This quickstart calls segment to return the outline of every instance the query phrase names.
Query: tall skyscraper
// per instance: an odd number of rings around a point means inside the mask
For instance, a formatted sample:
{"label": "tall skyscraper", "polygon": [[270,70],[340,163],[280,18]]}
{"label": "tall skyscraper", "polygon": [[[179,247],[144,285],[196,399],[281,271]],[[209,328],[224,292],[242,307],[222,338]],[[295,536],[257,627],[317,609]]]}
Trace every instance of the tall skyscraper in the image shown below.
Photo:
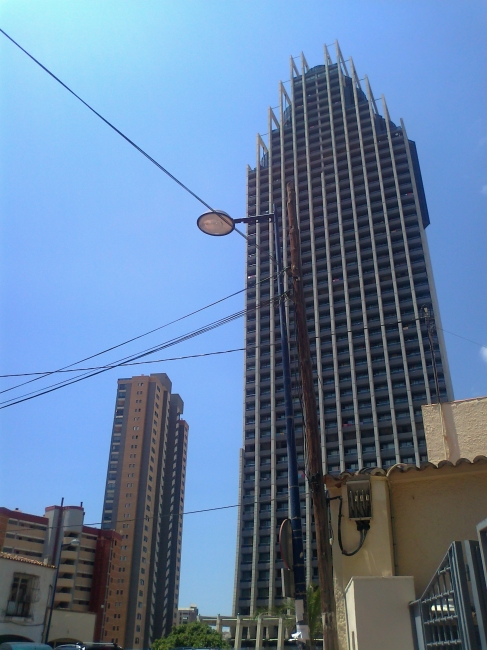
{"label": "tall skyscraper", "polygon": [[[345,62],[337,44],[335,64],[325,47],[325,64],[310,68],[302,54],[300,71],[291,58],[289,91],[280,83],[278,115],[269,108],[267,139],[258,135],[256,168],[247,168],[247,216],[271,212],[275,206],[282,217],[282,241],[287,239],[286,183],[291,180],[295,185],[305,294],[320,424],[324,470],[332,473],[400,462],[419,463],[427,459],[420,404],[436,402],[435,375],[425,322],[421,318],[423,305],[435,314],[437,327],[440,322],[425,230],[430,223],[415,143],[408,139],[403,122],[399,127],[391,121],[384,101],[381,115],[367,78],[362,86],[351,59]],[[268,254],[273,248],[272,224],[261,223],[248,226],[247,271],[248,278],[246,336],[244,438],[240,471],[240,499],[234,603],[235,613],[253,614],[259,606],[273,606],[282,598],[277,542],[279,526],[288,513],[287,466],[282,368],[277,307],[252,308],[276,295],[276,283],[261,282],[276,270]],[[298,458],[301,469],[302,514],[305,537],[307,582],[317,581],[317,562],[309,491],[305,477],[302,409],[298,389],[294,400]],[[442,332],[440,328],[434,338],[436,375],[442,400],[453,399]],[[287,301],[293,370],[299,383],[292,301]],[[283,247],[284,267],[289,263],[289,248]]]}
{"label": "tall skyscraper", "polygon": [[184,497],[188,432],[188,424],[181,418],[183,403],[179,395],[171,393],[172,385],[167,375],[161,373],[119,380],[117,393],[103,513],[103,529],[115,529],[122,535],[119,578],[112,588],[119,597],[113,611],[105,613],[111,620],[120,644],[133,649],[149,647],[153,640],[169,632],[177,618]]}

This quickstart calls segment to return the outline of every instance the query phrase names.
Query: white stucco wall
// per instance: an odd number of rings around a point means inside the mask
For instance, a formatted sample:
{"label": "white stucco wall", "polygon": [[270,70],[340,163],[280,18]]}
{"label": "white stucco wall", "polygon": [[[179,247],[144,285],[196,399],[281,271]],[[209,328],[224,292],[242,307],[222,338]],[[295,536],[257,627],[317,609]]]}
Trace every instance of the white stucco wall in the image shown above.
{"label": "white stucco wall", "polygon": [[[5,554],[0,554],[0,636],[7,635],[13,635],[27,638],[34,642],[41,642],[43,632],[45,616],[50,590],[54,575],[54,567],[5,557]],[[34,601],[31,605],[30,616],[26,618],[6,616],[7,604],[10,596],[13,579],[15,573],[31,576],[35,576],[38,580]]]}
{"label": "white stucco wall", "polygon": [[426,441],[429,461],[436,464],[443,460],[450,460],[455,463],[459,458],[466,458],[472,461],[476,456],[483,455],[487,456],[487,397],[480,397],[464,400],[442,403],[441,407],[437,404],[423,405],[422,409]]}

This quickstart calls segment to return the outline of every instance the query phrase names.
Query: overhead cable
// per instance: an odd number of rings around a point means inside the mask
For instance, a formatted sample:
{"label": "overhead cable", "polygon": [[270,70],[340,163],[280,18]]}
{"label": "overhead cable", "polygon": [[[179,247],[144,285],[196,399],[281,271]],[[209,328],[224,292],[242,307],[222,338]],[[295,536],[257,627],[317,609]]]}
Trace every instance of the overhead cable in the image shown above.
{"label": "overhead cable", "polygon": [[[205,201],[152,157],[132,140],[105,118],[89,104],[76,93],[59,78],[3,30],[0,27],[0,31],[6,37],[32,60],[91,111],[151,162],[176,183],[203,205],[210,211],[215,213],[223,220],[224,220],[217,210],[215,210]],[[247,241],[247,236],[237,228],[233,229]]]}
{"label": "overhead cable", "polygon": [[[247,348],[235,348],[227,350],[210,352],[162,359],[141,361],[124,363],[120,364],[120,367],[148,364],[151,363],[158,363],[204,357],[219,355],[241,351],[245,351]],[[23,376],[41,375],[45,376],[60,373],[70,373],[82,371],[89,371],[107,368],[108,370],[113,366],[110,365],[106,365],[102,366],[98,366],[70,369],[65,369],[54,371],[27,373],[23,373],[7,375],[0,375],[0,378],[18,377]]]}
{"label": "overhead cable", "polygon": [[[196,514],[219,511],[241,507],[242,504],[238,503],[237,504],[201,509],[179,513],[160,514],[160,519],[164,518],[184,516],[192,514]],[[109,523],[110,525],[122,523],[142,521],[155,518],[159,515],[154,514],[149,516],[145,515],[143,517],[128,519],[117,520]],[[9,528],[10,532],[22,533],[28,531],[39,531],[39,527],[33,527],[19,526],[18,529]],[[83,523],[83,525],[88,527],[102,525],[107,522],[93,522],[89,523]],[[68,525],[63,527],[65,531],[72,527],[80,528],[78,524],[74,524],[71,526]],[[258,499],[253,501],[246,501],[246,505],[248,503],[260,504],[262,502]],[[265,503],[272,502],[278,501],[278,498],[271,498],[270,500],[266,499]],[[57,526],[46,526],[45,530],[57,529]],[[280,495],[279,499],[282,499],[283,495]]]}
{"label": "overhead cable", "polygon": [[[134,337],[77,361],[55,370],[43,373],[33,373],[42,375],[35,378],[10,387],[0,391],[0,395],[43,378],[50,375],[66,370],[84,362],[99,356],[147,336],[151,334],[188,318],[242,293],[248,290],[248,287],[242,289],[191,312],[142,334]],[[264,278],[255,284],[261,284],[275,278],[276,272],[272,275]],[[17,376],[28,376],[29,373],[19,373]],[[0,377],[7,377],[10,375],[1,375]],[[81,370],[75,368],[74,371]],[[10,376],[16,376],[15,373]]]}
{"label": "overhead cable", "polygon": [[246,314],[257,310],[263,307],[268,306],[281,298],[281,296],[277,296],[270,300],[260,303],[250,309],[244,309],[186,334],[175,338],[143,351],[116,361],[105,367],[95,371],[86,373],[73,378],[58,382],[42,389],[0,402],[0,410],[57,390],[64,387],[92,377],[117,367],[128,361],[134,361],[164,349],[191,339],[235,320]]}
{"label": "overhead cable", "polygon": [[[191,355],[186,355],[161,359],[152,359],[144,361],[138,361],[122,363],[117,367],[122,367],[175,361],[214,356],[243,351],[254,350],[263,347],[268,347],[276,345],[275,343],[268,343],[264,345],[259,345],[202,353]],[[5,378],[37,376],[33,381],[55,374],[64,373],[71,373],[83,371],[90,371],[102,369],[111,369],[113,366],[109,364],[98,366],[72,368],[68,366],[60,369],[49,371],[43,371],[24,373],[13,373],[0,375],[0,379]],[[477,342],[436,326],[436,328],[481,347],[486,347]],[[300,382],[296,380],[293,390],[300,391]],[[31,382],[25,382],[7,390],[13,390],[13,388],[24,385]],[[322,337],[309,337],[318,339]],[[321,384],[321,376],[318,377]],[[292,348],[293,352],[296,349]]]}

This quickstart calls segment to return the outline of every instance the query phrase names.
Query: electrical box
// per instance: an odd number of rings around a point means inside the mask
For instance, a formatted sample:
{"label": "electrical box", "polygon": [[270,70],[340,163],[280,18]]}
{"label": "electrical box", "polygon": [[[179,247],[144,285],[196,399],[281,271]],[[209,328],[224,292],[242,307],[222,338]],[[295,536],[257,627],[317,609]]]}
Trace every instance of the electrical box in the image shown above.
{"label": "electrical box", "polygon": [[372,518],[371,497],[370,477],[361,476],[356,478],[354,477],[347,482],[347,492],[349,516],[350,520],[369,520]]}

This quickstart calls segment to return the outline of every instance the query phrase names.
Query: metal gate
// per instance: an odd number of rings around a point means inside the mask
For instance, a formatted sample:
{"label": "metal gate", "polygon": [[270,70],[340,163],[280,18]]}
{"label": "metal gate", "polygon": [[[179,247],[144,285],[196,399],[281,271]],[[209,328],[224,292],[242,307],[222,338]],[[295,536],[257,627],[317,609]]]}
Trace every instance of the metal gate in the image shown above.
{"label": "metal gate", "polygon": [[464,542],[453,542],[421,598],[410,605],[417,650],[487,650],[487,598],[486,579],[482,564],[478,542],[469,540]]}

